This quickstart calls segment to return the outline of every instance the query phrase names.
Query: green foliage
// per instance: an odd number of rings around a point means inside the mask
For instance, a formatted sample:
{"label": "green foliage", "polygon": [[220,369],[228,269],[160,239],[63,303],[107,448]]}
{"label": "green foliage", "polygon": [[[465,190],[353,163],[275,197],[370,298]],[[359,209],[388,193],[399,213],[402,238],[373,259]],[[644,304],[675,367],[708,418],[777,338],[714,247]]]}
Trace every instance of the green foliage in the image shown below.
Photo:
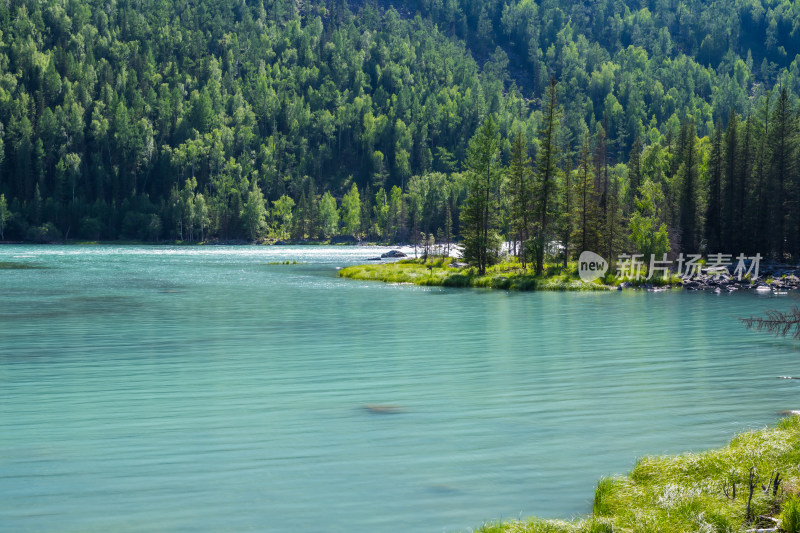
{"label": "green foliage", "polygon": [[664,196],[660,186],[647,179],[638,191],[639,198],[635,200],[636,208],[630,219],[629,225],[631,236],[631,241],[637,250],[644,255],[644,260],[648,262],[652,254],[657,261],[661,259],[663,254],[669,252],[670,248],[667,227],[662,218],[662,206],[664,202]]}
{"label": "green foliage", "polygon": [[341,219],[344,225],[344,230],[346,234],[357,236],[360,234],[361,226],[361,201],[358,188],[354,182],[349,190],[344,196],[342,200],[341,213]]}
{"label": "green foliage", "polygon": [[497,223],[498,190],[501,175],[499,158],[500,142],[498,129],[493,119],[489,116],[470,142],[469,154],[467,164],[468,195],[462,209],[462,234],[464,242],[463,256],[465,261],[476,266],[480,275],[485,274],[487,267],[495,263],[499,255],[500,241],[497,232]]}
{"label": "green foliage", "polygon": [[[292,208],[296,205],[293,199],[286,195],[282,195],[278,200],[273,201],[273,214],[276,224],[279,229],[279,234],[281,239],[285,238],[287,229],[291,226],[293,214],[292,213]],[[256,199],[261,200],[261,204],[263,207],[263,201],[260,197]]]}
{"label": "green foliage", "polygon": [[12,214],[8,208],[8,205],[4,194],[0,194],[0,240],[4,239],[4,230]]}
{"label": "green foliage", "polygon": [[[535,237],[538,265],[558,254],[568,261],[572,247],[611,253],[622,248],[637,192],[647,179],[663,188],[663,215],[673,252],[699,252],[701,246],[794,259],[800,257],[800,230],[797,99],[800,88],[800,40],[796,39],[797,11],[792,2],[681,2],[677,13],[670,2],[534,2],[530,0],[422,2],[401,1],[386,9],[367,4],[298,7],[289,3],[196,2],[192,3],[122,2],[110,7],[86,0],[74,0],[53,8],[49,3],[21,2],[0,6],[0,192],[14,216],[0,222],[0,238],[39,239],[48,232],[67,238],[200,240],[258,238],[262,231],[250,196],[256,186],[268,206],[285,196],[293,201],[291,224],[279,230],[299,239],[332,237],[342,232],[382,241],[419,241],[419,233],[469,241],[475,213],[462,212],[469,180],[469,142],[490,115],[498,132],[498,169],[514,166],[505,189],[509,202],[496,201],[483,249],[493,248],[497,233],[516,243]],[[325,192],[341,203],[354,184],[361,193],[358,225],[352,205],[340,229],[326,204],[325,229],[319,208]],[[529,195],[516,186],[530,176],[527,153],[536,154],[536,186]],[[575,153],[579,154],[575,176],[568,172]],[[486,269],[491,253],[475,264]]]}
{"label": "green foliage", "polygon": [[783,511],[781,514],[781,529],[787,533],[796,533],[800,532],[800,499],[793,496],[787,499],[783,504]]}
{"label": "green foliage", "polygon": [[451,266],[452,257],[430,257],[426,260],[420,259],[403,260],[389,263],[351,266],[339,270],[340,276],[358,280],[379,281],[394,283],[409,283],[428,286],[467,287],[522,291],[544,290],[555,291],[583,291],[610,290],[609,286],[596,283],[585,283],[576,278],[573,272],[561,274],[559,267],[557,273],[544,277],[536,275],[523,269],[521,263],[515,261],[498,263],[488,268],[483,276],[476,267],[457,268]]}
{"label": "green foliage", "polygon": [[319,204],[319,213],[321,233],[323,238],[329,238],[337,233],[339,222],[339,213],[335,198],[327,190],[322,197]]}
{"label": "green foliage", "polygon": [[593,514],[599,516],[610,514],[612,511],[610,500],[613,488],[615,482],[613,478],[604,478],[600,480],[595,488],[593,504]]}
{"label": "green foliage", "polygon": [[[248,194],[247,199],[242,210],[241,219],[248,229],[250,239],[254,240],[259,237],[266,224],[266,218],[267,212],[263,195],[259,187],[254,184]],[[276,203],[275,211],[280,220],[281,228],[281,235],[283,236],[284,227],[291,222],[291,208],[293,201],[282,196]]]}

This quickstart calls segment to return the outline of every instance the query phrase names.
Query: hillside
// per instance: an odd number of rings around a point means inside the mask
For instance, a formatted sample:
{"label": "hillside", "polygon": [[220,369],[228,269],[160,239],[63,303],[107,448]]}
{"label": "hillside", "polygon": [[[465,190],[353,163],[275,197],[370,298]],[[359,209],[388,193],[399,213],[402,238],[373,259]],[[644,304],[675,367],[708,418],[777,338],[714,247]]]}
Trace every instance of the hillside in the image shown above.
{"label": "hillside", "polygon": [[[0,239],[46,241],[68,238],[167,240],[293,238],[327,238],[341,233],[385,241],[418,239],[419,233],[459,236],[461,206],[470,188],[466,163],[470,138],[489,115],[498,124],[501,163],[510,161],[513,134],[523,132],[532,158],[537,158],[545,94],[551,78],[557,82],[559,111],[558,148],[559,195],[577,186],[581,150],[586,152],[584,183],[591,172],[596,208],[593,240],[597,249],[624,249],[628,237],[605,235],[616,223],[625,234],[642,184],[652,180],[666,197],[656,216],[668,226],[672,251],[695,249],[709,240],[754,251],[765,229],[781,227],[764,252],[797,255],[800,239],[790,230],[799,212],[796,103],[800,86],[800,3],[759,0],[715,1],[469,1],[465,0],[364,3],[281,1],[72,1],[13,1],[0,6],[0,195]],[[558,218],[566,235],[578,232],[576,207],[558,200]],[[783,132],[775,132],[779,90],[785,89]],[[758,142],[776,135],[785,137],[785,152],[776,158],[775,144]],[[608,205],[618,203],[619,220],[609,220]],[[509,239],[512,224],[507,221],[496,228]],[[786,160],[785,168],[773,169],[775,159]],[[745,240],[741,224],[754,228]]]}

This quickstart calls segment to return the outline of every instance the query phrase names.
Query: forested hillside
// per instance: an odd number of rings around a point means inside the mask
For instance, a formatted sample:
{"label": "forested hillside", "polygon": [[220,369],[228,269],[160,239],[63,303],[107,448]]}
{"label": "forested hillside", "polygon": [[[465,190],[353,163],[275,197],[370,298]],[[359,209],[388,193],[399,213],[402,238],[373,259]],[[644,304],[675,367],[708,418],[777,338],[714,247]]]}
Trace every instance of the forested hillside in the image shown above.
{"label": "forested hillside", "polygon": [[485,185],[494,216],[482,222],[504,238],[532,242],[534,261],[555,240],[574,252],[587,247],[612,254],[622,250],[759,252],[800,258],[800,192],[797,101],[800,84],[800,2],[767,0],[701,1],[452,0],[386,1],[347,5],[346,1],[158,0],[11,0],[0,7],[0,239],[46,241],[66,239],[219,240],[272,238],[325,239],[341,234],[381,241],[419,240],[421,232],[440,240],[469,235],[477,221],[459,216],[477,187],[476,132],[491,116],[497,151],[489,155],[494,177]]}

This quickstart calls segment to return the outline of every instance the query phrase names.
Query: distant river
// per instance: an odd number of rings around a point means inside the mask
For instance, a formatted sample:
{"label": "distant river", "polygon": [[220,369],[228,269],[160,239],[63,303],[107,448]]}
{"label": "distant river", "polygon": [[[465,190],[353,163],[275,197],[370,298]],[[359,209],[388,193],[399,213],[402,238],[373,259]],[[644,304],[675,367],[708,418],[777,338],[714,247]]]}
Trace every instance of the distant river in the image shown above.
{"label": "distant river", "polygon": [[[1,246],[0,262],[23,262],[43,269],[0,270],[0,531],[157,531],[432,532],[466,530],[488,520],[529,516],[566,517],[590,512],[594,485],[600,476],[628,471],[640,455],[698,450],[724,444],[737,432],[775,422],[780,410],[800,407],[800,382],[774,378],[800,374],[800,343],[747,331],[736,318],[799,302],[793,297],[672,292],[519,293],[413,287],[339,279],[336,267],[362,262],[387,248],[291,247]],[[288,260],[302,264],[268,264]]]}

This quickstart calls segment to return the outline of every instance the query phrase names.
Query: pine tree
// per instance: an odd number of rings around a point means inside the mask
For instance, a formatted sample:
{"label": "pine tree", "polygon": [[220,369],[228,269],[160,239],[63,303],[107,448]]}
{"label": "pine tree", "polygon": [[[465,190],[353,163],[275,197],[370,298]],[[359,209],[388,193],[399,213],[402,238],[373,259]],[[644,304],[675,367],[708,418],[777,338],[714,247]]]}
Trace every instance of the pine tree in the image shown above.
{"label": "pine tree", "polygon": [[499,251],[500,243],[496,230],[497,189],[501,171],[499,157],[500,139],[498,129],[493,119],[489,117],[484,122],[470,142],[466,167],[468,186],[468,194],[461,212],[461,230],[464,246],[463,256],[465,261],[478,267],[479,274],[484,275],[487,267],[495,262]]}
{"label": "pine tree", "polygon": [[716,125],[712,139],[708,178],[708,205],[705,231],[708,243],[708,251],[713,252],[721,252],[722,246],[722,204],[723,200],[722,187],[723,165],[722,126],[719,120]]}
{"label": "pine tree", "polygon": [[559,232],[561,243],[563,250],[563,267],[567,268],[569,259],[571,254],[571,236],[575,229],[574,218],[574,183],[571,157],[567,157],[564,164],[563,181],[559,189],[561,191],[559,225]]}
{"label": "pine tree", "polygon": [[733,215],[735,222],[733,226],[736,237],[734,241],[735,253],[745,252],[750,253],[750,245],[748,237],[748,226],[752,210],[749,204],[753,164],[752,143],[753,117],[749,115],[744,124],[744,136],[737,159],[737,175],[735,191],[735,203],[730,209],[736,213]]}
{"label": "pine tree", "polygon": [[738,193],[740,187],[739,181],[742,177],[739,167],[742,163],[738,145],[739,141],[738,137],[739,121],[736,112],[732,109],[725,133],[723,144],[723,166],[721,218],[722,234],[721,249],[730,250],[726,253],[737,253],[739,246],[738,220],[744,217],[744,211],[737,211],[738,199]]}
{"label": "pine tree", "polygon": [[580,243],[581,251],[588,251],[596,247],[597,208],[594,185],[595,178],[593,174],[590,160],[591,152],[588,138],[584,140],[581,152],[578,170],[577,198],[576,199],[578,214],[577,218],[576,239]]}
{"label": "pine tree", "polygon": [[756,151],[756,161],[754,166],[752,203],[753,203],[751,223],[750,240],[751,249],[766,255],[770,250],[764,248],[764,240],[770,231],[770,222],[768,184],[768,170],[770,166],[771,148],[768,137],[771,128],[770,119],[772,114],[770,92],[763,99],[763,103],[758,112],[757,137],[760,139]]}
{"label": "pine tree", "polygon": [[[784,260],[784,254],[791,250],[796,257],[799,250],[794,245],[797,241],[795,228],[787,232],[787,227],[791,205],[789,192],[791,186],[796,180],[795,172],[796,168],[797,122],[794,107],[790,101],[787,90],[785,86],[781,91],[772,116],[772,127],[769,133],[769,139],[772,150],[771,164],[769,178],[769,190],[772,237],[772,253],[780,260]],[[791,249],[787,247],[791,239]]]}
{"label": "pine tree", "polygon": [[679,212],[679,229],[681,241],[681,247],[684,252],[693,253],[697,252],[697,195],[699,191],[698,183],[699,175],[699,156],[697,148],[697,141],[695,124],[693,119],[683,124],[681,135],[683,146],[679,147],[682,153],[682,163],[679,169],[678,183],[680,187]]}
{"label": "pine tree", "polygon": [[506,183],[510,205],[511,233],[511,239],[518,244],[517,255],[524,269],[527,268],[527,258],[524,252],[524,244],[530,236],[531,222],[530,218],[532,203],[532,186],[531,179],[532,173],[531,160],[528,154],[528,144],[522,132],[518,131],[513,138],[511,148],[511,157],[507,173],[507,179]]}
{"label": "pine tree", "polygon": [[640,186],[642,185],[642,180],[641,157],[643,148],[641,138],[637,135],[630,152],[627,166],[628,170],[628,177],[627,206],[628,212],[633,211],[636,201],[638,198]]}
{"label": "pine tree", "polygon": [[544,266],[545,249],[550,239],[550,223],[555,217],[554,209],[555,205],[554,199],[557,185],[559,160],[560,156],[557,143],[560,120],[560,111],[558,104],[557,89],[555,79],[551,79],[546,98],[545,108],[543,114],[543,124],[538,133],[539,149],[536,162],[536,176],[534,198],[534,212],[538,221],[536,231],[535,254],[535,266],[537,275],[542,275]]}

